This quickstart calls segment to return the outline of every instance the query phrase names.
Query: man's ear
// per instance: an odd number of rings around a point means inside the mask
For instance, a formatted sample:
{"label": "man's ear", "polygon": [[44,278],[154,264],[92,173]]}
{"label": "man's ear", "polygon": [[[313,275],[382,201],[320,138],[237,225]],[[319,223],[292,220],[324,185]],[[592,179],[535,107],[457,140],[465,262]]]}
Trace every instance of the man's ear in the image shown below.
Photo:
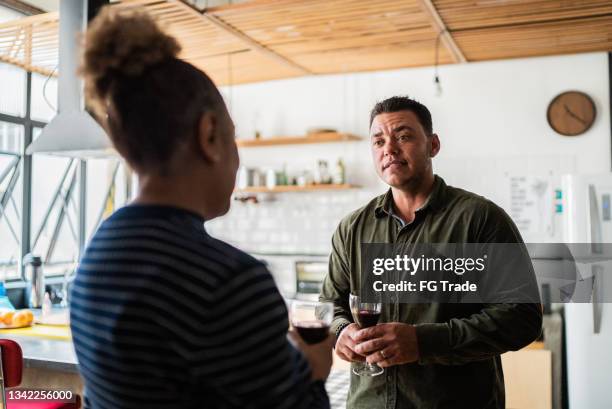
{"label": "man's ear", "polygon": [[199,152],[204,158],[208,162],[214,163],[217,162],[221,159],[220,144],[218,132],[218,118],[216,114],[210,110],[201,115],[198,125],[196,142]]}
{"label": "man's ear", "polygon": [[433,133],[431,136],[430,147],[431,148],[430,153],[430,157],[432,158],[436,156],[439,153],[440,149],[440,142],[439,138],[437,134]]}

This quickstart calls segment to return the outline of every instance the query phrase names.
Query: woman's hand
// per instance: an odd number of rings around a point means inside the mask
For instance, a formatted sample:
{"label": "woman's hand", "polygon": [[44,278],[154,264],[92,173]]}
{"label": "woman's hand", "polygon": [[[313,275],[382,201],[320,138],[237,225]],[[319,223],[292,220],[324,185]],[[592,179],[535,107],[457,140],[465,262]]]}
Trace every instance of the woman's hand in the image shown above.
{"label": "woman's hand", "polygon": [[333,337],[329,335],[325,340],[316,344],[308,344],[302,340],[298,333],[294,330],[290,330],[288,334],[290,340],[297,349],[301,350],[307,359],[311,369],[312,377],[312,381],[319,380],[325,381],[330,373],[332,362]]}

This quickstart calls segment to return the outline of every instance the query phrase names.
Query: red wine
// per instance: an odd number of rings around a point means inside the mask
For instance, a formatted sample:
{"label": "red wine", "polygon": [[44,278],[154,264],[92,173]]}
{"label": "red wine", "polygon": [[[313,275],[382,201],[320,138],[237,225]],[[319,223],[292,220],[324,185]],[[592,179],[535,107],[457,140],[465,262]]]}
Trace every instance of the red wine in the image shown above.
{"label": "red wine", "polygon": [[376,325],[378,322],[381,314],[379,312],[368,310],[359,310],[357,316],[358,323],[361,328],[367,328]]}
{"label": "red wine", "polygon": [[304,341],[309,344],[315,344],[321,342],[326,339],[329,333],[329,326],[322,321],[313,320],[311,321],[301,321],[296,323],[295,326],[296,330]]}

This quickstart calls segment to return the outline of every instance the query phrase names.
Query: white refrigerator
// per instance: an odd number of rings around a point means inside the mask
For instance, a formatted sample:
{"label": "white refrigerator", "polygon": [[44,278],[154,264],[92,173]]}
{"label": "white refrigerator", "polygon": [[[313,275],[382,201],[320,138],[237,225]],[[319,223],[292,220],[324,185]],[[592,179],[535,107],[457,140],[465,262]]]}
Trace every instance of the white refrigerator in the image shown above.
{"label": "white refrigerator", "polygon": [[[570,409],[612,409],[612,304],[603,301],[610,301],[612,284],[610,263],[605,261],[600,263],[588,262],[589,254],[574,254],[583,279],[589,282],[593,290],[591,303],[568,303],[564,306],[566,323],[565,330],[566,336],[568,395]],[[612,173],[592,175],[565,175],[562,179],[562,202],[564,243],[591,243],[579,248],[592,255],[610,248],[609,246],[599,246],[600,243],[612,243]]]}

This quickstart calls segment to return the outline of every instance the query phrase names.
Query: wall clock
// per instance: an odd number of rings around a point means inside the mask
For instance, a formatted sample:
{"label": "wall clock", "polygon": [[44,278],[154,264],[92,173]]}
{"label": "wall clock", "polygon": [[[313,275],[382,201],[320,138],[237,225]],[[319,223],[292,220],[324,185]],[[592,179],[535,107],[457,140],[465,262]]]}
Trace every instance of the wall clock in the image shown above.
{"label": "wall clock", "polygon": [[584,133],[591,127],[595,120],[596,114],[596,108],[594,102],[587,94],[577,91],[568,91],[560,94],[554,98],[548,106],[547,115],[548,122],[552,129],[558,133],[565,136],[576,136]]}

